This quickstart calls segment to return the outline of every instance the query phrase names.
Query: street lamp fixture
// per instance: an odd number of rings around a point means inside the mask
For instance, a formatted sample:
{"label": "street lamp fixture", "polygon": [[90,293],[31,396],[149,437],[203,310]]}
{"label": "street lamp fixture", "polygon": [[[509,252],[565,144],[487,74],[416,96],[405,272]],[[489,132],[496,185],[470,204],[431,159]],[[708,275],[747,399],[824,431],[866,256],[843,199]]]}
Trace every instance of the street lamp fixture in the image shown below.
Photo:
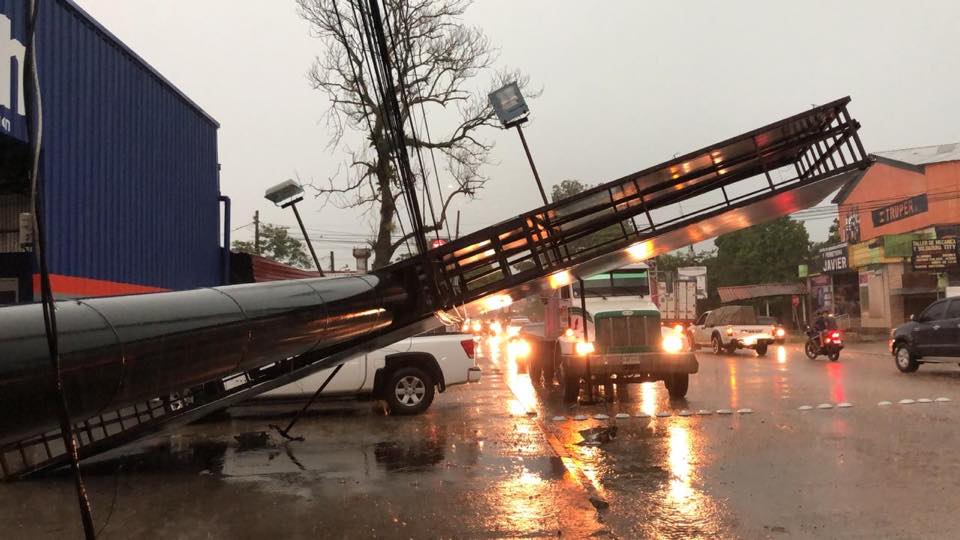
{"label": "street lamp fixture", "polygon": [[529,116],[529,109],[516,82],[512,82],[490,93],[488,97],[491,104],[501,123],[505,129],[516,127],[527,157],[544,204],[548,205],[548,201],[540,178],[524,135],[521,125],[527,121]]}
{"label": "street lamp fixture", "polygon": [[291,179],[276,185],[268,189],[265,194],[265,198],[281,208],[291,207],[294,213],[306,243],[317,269],[322,277],[324,274],[321,265],[310,240],[296,205],[303,200],[303,189],[298,183]]}

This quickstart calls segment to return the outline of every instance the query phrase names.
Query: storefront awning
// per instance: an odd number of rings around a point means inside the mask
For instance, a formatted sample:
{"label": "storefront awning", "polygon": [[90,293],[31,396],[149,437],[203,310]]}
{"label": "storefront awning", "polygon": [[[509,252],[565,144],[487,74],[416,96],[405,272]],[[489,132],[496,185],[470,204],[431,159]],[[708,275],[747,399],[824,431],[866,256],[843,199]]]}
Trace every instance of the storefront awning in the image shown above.
{"label": "storefront awning", "polygon": [[807,290],[805,284],[801,283],[773,283],[771,284],[763,284],[727,287],[719,287],[718,290],[722,303],[726,303],[741,300],[766,297],[794,295],[801,295],[806,294]]}
{"label": "storefront awning", "polygon": [[917,287],[913,288],[899,288],[891,289],[890,294],[893,296],[922,295],[938,294],[939,290],[937,288],[921,287]]}

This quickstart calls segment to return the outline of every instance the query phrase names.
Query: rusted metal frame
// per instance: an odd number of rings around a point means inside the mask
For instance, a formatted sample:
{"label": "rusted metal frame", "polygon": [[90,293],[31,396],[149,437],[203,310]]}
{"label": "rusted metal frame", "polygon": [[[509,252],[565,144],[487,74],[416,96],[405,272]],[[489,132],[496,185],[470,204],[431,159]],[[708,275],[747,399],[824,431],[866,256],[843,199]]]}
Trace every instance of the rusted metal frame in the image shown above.
{"label": "rusted metal frame", "polygon": [[834,169],[837,167],[837,163],[834,157],[835,149],[833,149],[827,140],[822,140],[818,142],[818,146],[822,147],[824,152],[826,153],[827,157],[830,162],[832,169]]}
{"label": "rusted metal frame", "polygon": [[[746,154],[722,164],[722,167],[714,166],[692,172],[666,182],[662,182],[641,190],[635,179],[630,179],[638,189],[636,193],[628,195],[615,204],[624,204],[628,206],[637,199],[642,199],[647,195],[653,194],[674,187],[679,184],[705,177],[713,173],[720,177],[724,176],[718,173],[720,168],[727,168],[751,162],[755,159],[754,154]],[[576,211],[562,218],[563,222],[567,222],[596,213],[611,207],[611,203],[607,205],[596,205]],[[807,137],[803,140],[791,141],[786,139],[773,150],[778,150],[792,146],[800,146],[814,141],[814,137]],[[576,204],[580,199],[579,195],[563,201],[567,205]],[[730,175],[734,178],[730,183],[750,177],[739,178],[735,175]],[[589,195],[595,195],[599,191],[592,191]],[[688,191],[688,187],[678,191]],[[558,209],[563,207],[558,205]]]}
{"label": "rusted metal frame", "polygon": [[[757,160],[760,164],[766,179],[771,189],[775,188],[774,187],[774,182],[773,182],[764,158],[759,145],[757,141],[756,137],[752,137],[752,141],[754,145]],[[711,158],[713,161],[713,157],[711,154]],[[724,192],[725,198],[727,194]]]}
{"label": "rusted metal frame", "polygon": [[27,457],[23,446],[19,441],[17,444],[17,449],[19,452],[23,464],[25,469],[30,467],[30,462]]}
{"label": "rusted metal frame", "polygon": [[539,243],[534,238],[534,230],[529,226],[529,222],[524,219],[522,223],[530,254],[532,258],[536,269],[540,271],[544,270],[543,266],[540,260],[539,253],[535,246]]}
{"label": "rusted metal frame", "polygon": [[[622,232],[625,239],[628,235],[626,228],[624,224],[624,219],[618,222]],[[614,204],[614,210],[617,211],[616,207],[617,205],[616,201],[614,201],[614,195],[611,186],[608,190],[611,200]],[[621,186],[621,191],[623,191],[622,188]]]}
{"label": "rusted metal frame", "polygon": [[[858,125],[853,128],[853,138],[859,153],[856,157],[862,159],[866,159],[868,156],[864,148],[857,132]],[[846,106],[844,105],[840,107],[839,115],[844,119],[844,125],[852,125],[857,122],[851,120]]]}
{"label": "rusted metal frame", "polygon": [[[850,97],[845,97],[809,110],[730,138],[712,145],[675,158],[668,162],[662,163],[614,181],[618,180],[625,182],[635,178],[642,177],[657,170],[657,167],[667,167],[681,163],[711,150],[729,146],[748,139],[762,133],[767,132],[778,127],[791,125],[802,119],[814,118],[828,112],[834,115],[839,108],[850,101]],[[551,204],[541,210],[557,208],[572,199],[579,199],[593,194],[602,190],[602,185],[559,202]]]}
{"label": "rusted metal frame", "polygon": [[[836,170],[836,166],[832,169],[827,169],[825,164],[828,156],[839,148],[839,145],[835,140],[833,145],[827,145],[826,153],[822,154],[813,165],[813,166],[818,168],[822,166],[825,170],[820,174],[824,174],[832,170]],[[841,139],[845,138],[848,134],[841,134]]]}

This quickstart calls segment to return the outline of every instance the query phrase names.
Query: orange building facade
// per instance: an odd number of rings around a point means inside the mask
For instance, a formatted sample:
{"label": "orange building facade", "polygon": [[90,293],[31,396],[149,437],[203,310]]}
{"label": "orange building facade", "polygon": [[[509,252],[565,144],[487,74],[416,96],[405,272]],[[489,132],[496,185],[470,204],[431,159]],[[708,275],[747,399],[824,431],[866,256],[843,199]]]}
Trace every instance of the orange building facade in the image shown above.
{"label": "orange building facade", "polygon": [[834,312],[847,327],[866,331],[884,331],[903,322],[940,296],[960,294],[960,269],[958,265],[957,238],[960,232],[960,143],[882,152],[872,155],[874,163],[861,177],[844,187],[832,201],[838,205],[840,243],[824,248],[815,259],[809,281],[812,307]]}

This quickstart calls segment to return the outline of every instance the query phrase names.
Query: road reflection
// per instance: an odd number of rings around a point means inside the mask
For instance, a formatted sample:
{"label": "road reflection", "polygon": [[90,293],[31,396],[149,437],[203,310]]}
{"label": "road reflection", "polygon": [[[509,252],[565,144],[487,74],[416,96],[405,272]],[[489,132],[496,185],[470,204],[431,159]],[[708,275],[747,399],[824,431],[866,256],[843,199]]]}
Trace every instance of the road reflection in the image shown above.
{"label": "road reflection", "polygon": [[846,401],[846,395],[844,381],[844,369],[842,365],[836,362],[830,362],[827,366],[827,371],[830,387],[830,391],[831,399],[834,403],[838,403]]}

